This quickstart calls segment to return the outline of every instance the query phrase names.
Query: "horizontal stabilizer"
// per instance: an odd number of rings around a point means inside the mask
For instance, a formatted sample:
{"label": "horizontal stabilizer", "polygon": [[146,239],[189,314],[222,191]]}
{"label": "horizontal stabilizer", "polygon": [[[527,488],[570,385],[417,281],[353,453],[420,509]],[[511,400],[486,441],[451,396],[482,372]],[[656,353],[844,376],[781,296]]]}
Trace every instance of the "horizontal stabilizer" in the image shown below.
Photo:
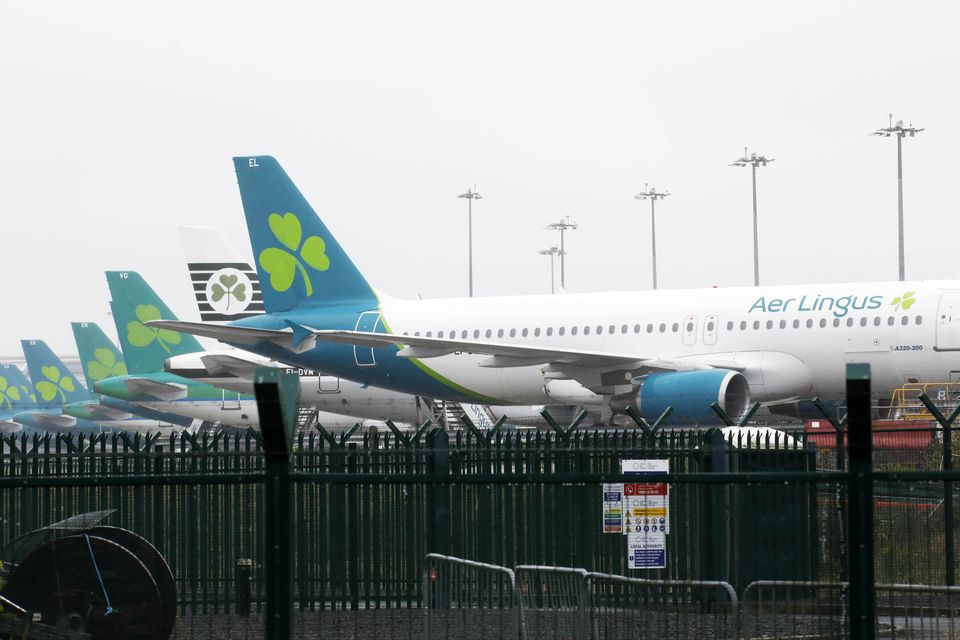
{"label": "horizontal stabilizer", "polygon": [[261,367],[266,366],[262,360],[256,361],[248,360],[239,355],[229,355],[221,353],[212,353],[203,355],[200,359],[209,375],[214,376],[220,376],[227,375],[252,380],[256,369]]}
{"label": "horizontal stabilizer", "polygon": [[35,412],[31,414],[33,418],[39,426],[49,428],[69,428],[77,425],[77,418],[68,415],[57,413]]}
{"label": "horizontal stabilizer", "polygon": [[276,330],[229,326],[193,322],[164,320],[154,320],[144,323],[148,326],[191,334],[214,339],[229,344],[252,345],[263,342],[273,342],[298,354],[313,349],[315,345],[315,335],[311,335],[301,339],[298,345],[294,346],[294,330]]}
{"label": "horizontal stabilizer", "polygon": [[131,376],[124,379],[124,384],[133,394],[150,396],[162,401],[172,401],[182,399],[187,397],[188,390],[186,385],[175,383],[169,383],[157,381],[149,378]]}

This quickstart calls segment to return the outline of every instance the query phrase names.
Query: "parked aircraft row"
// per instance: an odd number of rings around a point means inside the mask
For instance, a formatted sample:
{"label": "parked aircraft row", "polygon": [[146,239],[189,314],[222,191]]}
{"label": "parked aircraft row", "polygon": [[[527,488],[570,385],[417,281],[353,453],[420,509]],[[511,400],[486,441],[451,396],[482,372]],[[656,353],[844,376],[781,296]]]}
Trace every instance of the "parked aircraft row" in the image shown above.
{"label": "parked aircraft row", "polygon": [[[213,422],[246,427],[258,424],[251,394],[253,371],[260,366],[294,367],[301,372],[301,405],[349,418],[323,415],[323,424],[391,418],[412,423],[437,415],[439,403],[450,403],[483,422],[512,406],[530,416],[539,405],[588,406],[603,412],[634,411],[651,421],[671,407],[674,421],[690,424],[714,421],[714,404],[736,418],[756,400],[777,410],[811,397],[843,398],[845,363],[866,362],[872,366],[874,395],[886,399],[903,383],[944,382],[960,378],[960,281],[883,282],[422,300],[397,300],[373,287],[276,160],[266,155],[233,159],[256,268],[249,266],[211,230],[189,229],[182,234],[202,322],[180,321],[136,271],[106,272],[122,355],[99,330],[83,323],[74,326],[83,360],[95,365],[87,377],[89,391],[61,373],[40,341],[24,341],[31,377],[45,404],[59,398],[63,407],[43,406],[6,415],[7,423],[68,428],[110,418],[114,428],[134,428],[134,416],[181,426]],[[216,339],[230,347],[206,352],[192,335]]]}

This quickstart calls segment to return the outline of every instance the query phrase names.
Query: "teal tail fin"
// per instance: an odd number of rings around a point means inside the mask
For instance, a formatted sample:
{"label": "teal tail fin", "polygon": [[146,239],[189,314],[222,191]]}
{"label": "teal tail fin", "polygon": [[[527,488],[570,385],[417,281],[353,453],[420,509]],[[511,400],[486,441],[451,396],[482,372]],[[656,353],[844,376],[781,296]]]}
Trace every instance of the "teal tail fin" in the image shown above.
{"label": "teal tail fin", "polygon": [[120,351],[97,324],[82,322],[71,323],[88,390],[93,392],[94,382],[109,377],[127,375],[128,371],[123,357]]}
{"label": "teal tail fin", "polygon": [[9,413],[37,408],[35,393],[30,382],[17,366],[10,364],[0,364],[0,413]]}
{"label": "teal tail fin", "polygon": [[356,303],[368,307],[375,307],[378,299],[367,281],[277,161],[270,156],[234,157],[235,169],[266,310],[270,313],[288,310],[302,304],[325,304]]}
{"label": "teal tail fin", "polygon": [[91,399],[88,391],[53,352],[43,340],[22,340],[21,343],[29,372],[37,397],[38,407],[45,408]]}
{"label": "teal tail fin", "polygon": [[126,365],[130,373],[141,374],[162,371],[166,359],[172,356],[203,351],[203,347],[192,335],[146,326],[147,321],[160,319],[173,320],[177,319],[171,310],[136,271],[107,271],[106,275],[111,295],[111,307]]}

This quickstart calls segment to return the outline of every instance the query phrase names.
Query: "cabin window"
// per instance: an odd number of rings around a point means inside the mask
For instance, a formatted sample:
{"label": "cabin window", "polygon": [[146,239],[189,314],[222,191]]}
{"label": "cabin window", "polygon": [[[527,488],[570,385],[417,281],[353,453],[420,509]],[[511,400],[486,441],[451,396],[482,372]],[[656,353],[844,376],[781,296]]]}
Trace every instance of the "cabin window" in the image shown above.
{"label": "cabin window", "polygon": [[476,340],[477,339],[480,337],[480,330],[474,330],[473,336]]}
{"label": "cabin window", "polygon": [[921,325],[922,323],[922,316],[918,315],[915,321],[916,325]]}
{"label": "cabin window", "polygon": [[489,339],[492,335],[492,331],[491,329],[487,329],[485,333],[485,337]]}
{"label": "cabin window", "polygon": [[874,325],[876,326],[880,326],[881,324],[881,319],[878,315],[874,320]]}
{"label": "cabin window", "polygon": [[421,332],[417,331],[413,334],[417,337],[419,337]]}
{"label": "cabin window", "polygon": [[779,326],[781,330],[786,328],[786,320],[780,320]]}
{"label": "cabin window", "polygon": [[666,324],[662,323],[661,323],[659,327],[659,331],[662,333],[666,331]]}
{"label": "cabin window", "polygon": [[403,331],[403,335],[405,336],[409,335],[409,333],[405,331],[404,333]]}
{"label": "cabin window", "polygon": [[[635,324],[634,327],[634,333],[639,333],[641,328],[641,324]],[[652,332],[652,325],[648,325],[648,332]]]}
{"label": "cabin window", "polygon": [[534,329],[534,335],[535,337],[539,337],[540,335],[540,331],[541,331],[539,327],[538,327]]}
{"label": "cabin window", "polygon": [[510,337],[512,338],[516,336],[516,330],[515,328],[511,328],[509,334]]}
{"label": "cabin window", "polygon": [[824,318],[823,317],[820,321],[820,326],[821,328],[825,328],[827,325],[827,320]]}
{"label": "cabin window", "polygon": [[806,328],[810,329],[811,328],[813,327],[813,319],[809,318],[808,318],[806,322]]}
{"label": "cabin window", "polygon": [[441,339],[444,337],[444,331],[439,331],[437,336],[440,340]]}
{"label": "cabin window", "polygon": [[461,335],[461,339],[466,339],[468,335],[468,331],[466,330],[462,330]]}
{"label": "cabin window", "polygon": [[654,328],[652,324],[648,324],[647,327],[647,333],[652,333]]}
{"label": "cabin window", "polygon": [[497,333],[497,337],[501,339],[504,335],[504,331],[503,329],[499,329]]}
{"label": "cabin window", "polygon": [[773,326],[773,322],[772,320],[768,320],[766,323],[766,329],[770,330]]}
{"label": "cabin window", "polygon": [[693,330],[693,324],[692,322],[688,322],[686,326],[686,331],[688,332],[692,332]]}
{"label": "cabin window", "polygon": [[852,327],[854,324],[854,320],[851,316],[851,318],[847,318],[847,322],[846,323],[847,327]]}
{"label": "cabin window", "polygon": [[895,322],[895,320],[893,316],[889,316],[887,322],[888,326],[893,326]]}
{"label": "cabin window", "polygon": [[728,321],[727,326],[727,331],[731,331],[733,330],[734,324],[732,321]]}
{"label": "cabin window", "polygon": [[[578,332],[578,327],[575,325],[571,327],[571,335],[575,336]],[[562,329],[561,331],[561,336],[562,334]]]}
{"label": "cabin window", "polygon": [[672,326],[672,332],[676,333],[679,329],[679,324],[677,323],[673,323]]}
{"label": "cabin window", "polygon": [[624,324],[621,328],[621,332],[622,334],[626,334],[628,331],[628,325]]}
{"label": "cabin window", "polygon": [[908,324],[909,320],[908,316],[903,316],[901,319],[901,323],[904,327],[905,326]]}
{"label": "cabin window", "polygon": [[[611,335],[615,333],[615,325],[610,325],[608,328],[608,333],[611,334]],[[599,331],[599,326],[598,328],[598,333],[601,333],[601,331]]]}
{"label": "cabin window", "polygon": [[797,319],[796,318],[793,322],[793,328],[795,329],[799,328],[800,324],[800,321]]}
{"label": "cabin window", "polygon": [[753,329],[755,330],[759,330],[760,326],[760,322],[759,320],[755,320],[753,324]]}
{"label": "cabin window", "polygon": [[528,330],[527,328],[523,328],[521,333],[522,337],[527,337],[528,335]]}
{"label": "cabin window", "polygon": [[841,322],[839,318],[835,318],[833,321],[833,326],[835,327],[839,327]]}
{"label": "cabin window", "polygon": [[583,329],[583,335],[589,335],[591,330],[590,326],[584,326]]}
{"label": "cabin window", "polygon": [[552,336],[553,332],[553,331],[552,327],[548,327],[546,330],[546,336]]}
{"label": "cabin window", "polygon": [[866,317],[862,317],[860,320],[860,326],[863,327],[867,325],[867,323],[868,319]]}
{"label": "cabin window", "polygon": [[740,330],[746,330],[747,328],[747,322],[745,321],[741,321],[740,324]]}

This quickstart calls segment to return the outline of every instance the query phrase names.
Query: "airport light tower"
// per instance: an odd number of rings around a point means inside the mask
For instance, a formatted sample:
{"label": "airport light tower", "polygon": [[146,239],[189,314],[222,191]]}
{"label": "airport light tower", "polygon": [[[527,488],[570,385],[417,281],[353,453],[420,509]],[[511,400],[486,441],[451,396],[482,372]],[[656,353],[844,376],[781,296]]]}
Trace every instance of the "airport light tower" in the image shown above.
{"label": "airport light tower", "polygon": [[550,248],[537,252],[541,255],[546,255],[550,256],[551,284],[551,294],[555,294],[555,281],[554,258],[557,255],[561,253],[557,246],[551,246]]}
{"label": "airport light tower", "polygon": [[560,271],[561,289],[565,289],[565,253],[564,234],[566,230],[574,230],[578,228],[578,224],[570,221],[570,217],[568,214],[566,218],[554,223],[549,224],[543,229],[548,230],[559,230],[560,234],[560,246],[559,250],[560,262]]}
{"label": "airport light tower", "polygon": [[756,170],[758,166],[765,166],[769,163],[774,161],[774,159],[753,153],[748,155],[746,146],[743,156],[730,164],[730,166],[743,167],[750,166],[752,175],[753,215],[753,238],[754,260],[754,285],[759,287],[758,231],[757,199],[756,178]]}
{"label": "airport light tower", "polygon": [[635,195],[635,199],[640,200],[650,200],[651,208],[651,220],[652,230],[651,234],[652,244],[652,278],[653,290],[657,289],[656,251],[655,220],[655,204],[656,200],[665,198],[671,194],[667,191],[661,192],[657,192],[655,188],[650,188],[645,182],[644,191]]}
{"label": "airport light tower", "polygon": [[481,194],[476,191],[476,184],[472,189],[468,189],[468,191],[457,196],[459,198],[468,199],[468,259],[469,297],[473,297],[473,276],[472,253],[472,201],[482,199]]}
{"label": "airport light tower", "polygon": [[899,281],[905,280],[904,233],[903,198],[902,153],[902,139],[908,136],[913,137],[924,128],[914,128],[911,124],[904,127],[902,119],[893,124],[892,114],[889,114],[889,123],[888,127],[875,130],[872,135],[884,137],[896,136],[897,142],[897,166],[898,188],[898,231]]}

